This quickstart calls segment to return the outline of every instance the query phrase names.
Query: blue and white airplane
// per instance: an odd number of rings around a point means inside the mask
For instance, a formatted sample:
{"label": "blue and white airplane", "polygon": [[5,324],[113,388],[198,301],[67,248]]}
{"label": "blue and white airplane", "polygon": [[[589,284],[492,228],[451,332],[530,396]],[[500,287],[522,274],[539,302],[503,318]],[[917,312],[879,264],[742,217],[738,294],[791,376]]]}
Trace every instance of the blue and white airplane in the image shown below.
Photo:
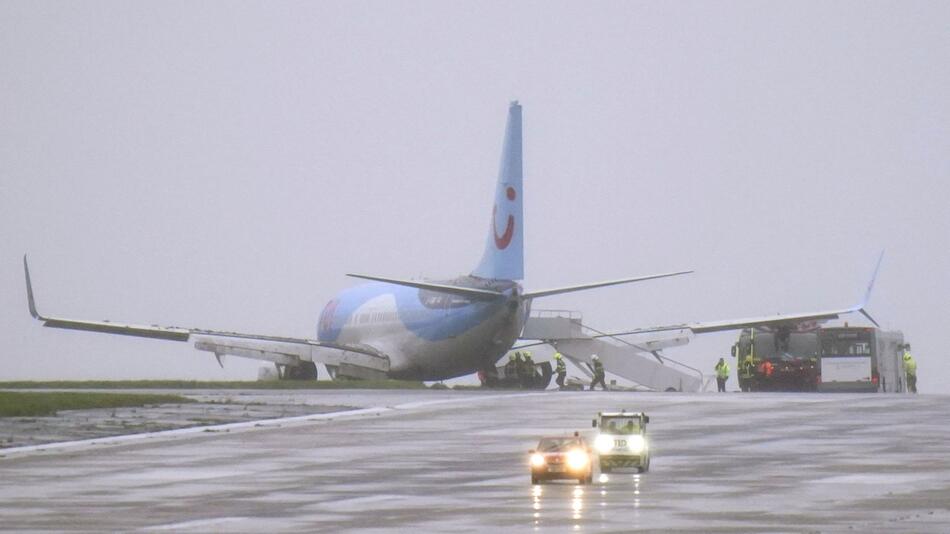
{"label": "blue and white airplane", "polygon": [[[535,291],[524,291],[520,282],[523,278],[523,246],[522,107],[515,101],[509,107],[498,180],[487,239],[481,260],[470,274],[447,280],[407,280],[360,274],[347,275],[372,282],[348,288],[329,301],[318,318],[315,339],[260,335],[189,328],[135,325],[105,321],[76,320],[43,316],[37,312],[26,257],[24,263],[30,313],[45,326],[180,341],[194,340],[197,349],[213,352],[221,364],[221,357],[228,354],[274,362],[287,378],[316,378],[316,363],[325,364],[331,374],[361,378],[393,378],[413,380],[442,380],[494,368],[496,362],[512,348],[520,336],[534,299],[570,292],[686,274],[692,271],[679,271]],[[842,313],[863,311],[863,303],[856,307],[834,311],[635,330],[626,333],[682,329],[701,332],[835,318]]]}

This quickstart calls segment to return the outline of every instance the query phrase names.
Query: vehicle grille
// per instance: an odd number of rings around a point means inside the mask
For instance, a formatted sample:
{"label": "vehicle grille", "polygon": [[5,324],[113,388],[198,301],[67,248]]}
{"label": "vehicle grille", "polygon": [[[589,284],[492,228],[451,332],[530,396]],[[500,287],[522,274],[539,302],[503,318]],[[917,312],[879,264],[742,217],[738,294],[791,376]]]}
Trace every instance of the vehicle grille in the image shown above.
{"label": "vehicle grille", "polygon": [[600,460],[601,464],[611,467],[632,467],[641,465],[641,460],[640,456],[610,456],[612,457],[601,456]]}

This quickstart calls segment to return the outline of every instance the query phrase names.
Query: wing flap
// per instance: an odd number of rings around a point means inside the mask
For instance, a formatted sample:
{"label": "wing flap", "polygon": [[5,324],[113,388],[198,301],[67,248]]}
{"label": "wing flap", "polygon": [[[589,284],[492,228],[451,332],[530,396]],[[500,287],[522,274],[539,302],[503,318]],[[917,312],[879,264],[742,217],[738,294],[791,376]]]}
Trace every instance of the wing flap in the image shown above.
{"label": "wing flap", "polygon": [[371,347],[360,345],[342,345],[314,342],[303,344],[246,339],[217,339],[207,336],[196,336],[195,349],[214,353],[219,360],[221,356],[228,355],[268,361],[285,365],[294,365],[302,361],[309,361],[349,369],[349,373],[342,373],[352,377],[356,370],[373,373],[377,377],[390,371],[390,361],[388,357]]}

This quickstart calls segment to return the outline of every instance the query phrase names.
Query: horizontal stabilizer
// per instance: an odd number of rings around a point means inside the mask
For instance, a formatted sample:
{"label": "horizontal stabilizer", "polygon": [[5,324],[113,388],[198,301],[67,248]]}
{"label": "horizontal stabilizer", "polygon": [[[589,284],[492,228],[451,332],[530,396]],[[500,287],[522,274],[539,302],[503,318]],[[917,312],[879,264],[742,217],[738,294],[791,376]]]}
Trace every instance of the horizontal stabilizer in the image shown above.
{"label": "horizontal stabilizer", "polygon": [[499,298],[504,296],[504,294],[496,291],[443,284],[420,281],[407,280],[348,273],[347,276],[368,280],[381,282],[452,294],[459,295],[482,300]]}
{"label": "horizontal stabilizer", "polygon": [[694,271],[681,271],[675,272],[651,275],[586,284],[556,288],[544,290],[528,292],[524,294],[524,298],[528,299],[549,296],[559,294],[586,290],[603,287],[669,277],[692,273]]}

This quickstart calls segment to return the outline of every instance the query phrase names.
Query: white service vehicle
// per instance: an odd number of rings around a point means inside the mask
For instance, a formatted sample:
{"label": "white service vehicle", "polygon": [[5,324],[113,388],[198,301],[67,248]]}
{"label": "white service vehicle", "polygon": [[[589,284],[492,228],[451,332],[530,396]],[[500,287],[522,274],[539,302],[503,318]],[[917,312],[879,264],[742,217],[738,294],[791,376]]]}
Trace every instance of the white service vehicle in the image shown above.
{"label": "white service vehicle", "polygon": [[643,473],[649,469],[650,461],[649,444],[646,435],[646,426],[650,419],[647,415],[641,412],[627,412],[623,410],[619,412],[599,412],[597,418],[592,421],[592,426],[600,429],[594,440],[594,449],[598,454],[601,473],[608,473],[615,469],[628,468],[636,468],[638,472]]}

